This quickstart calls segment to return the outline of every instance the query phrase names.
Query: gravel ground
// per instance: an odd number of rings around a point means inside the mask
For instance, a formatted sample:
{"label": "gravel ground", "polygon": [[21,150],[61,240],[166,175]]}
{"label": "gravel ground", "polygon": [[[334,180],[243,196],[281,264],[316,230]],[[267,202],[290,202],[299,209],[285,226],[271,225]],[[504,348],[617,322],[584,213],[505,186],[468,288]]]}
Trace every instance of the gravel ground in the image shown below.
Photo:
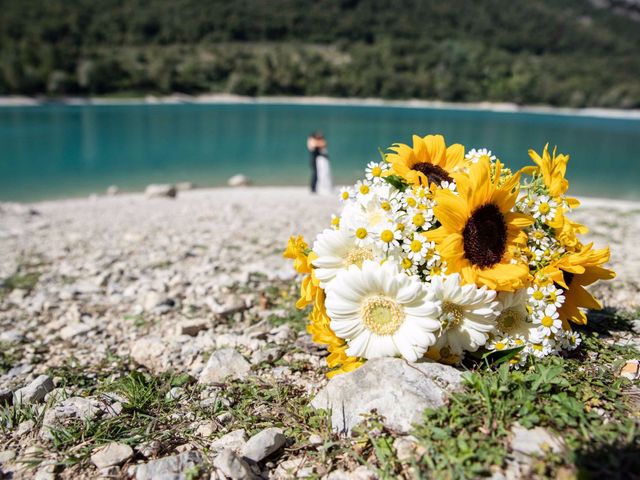
{"label": "gravel ground", "polygon": [[[180,417],[193,437],[167,440],[154,451],[148,451],[149,445],[113,446],[103,457],[82,458],[73,465],[61,466],[61,458],[70,455],[59,439],[47,439],[45,424],[60,425],[77,411],[99,411],[103,417],[116,416],[124,401],[117,396],[105,399],[100,386],[142,366],[151,374],[182,373],[200,386],[197,404],[203,408],[220,390],[220,382],[229,374],[237,378],[276,379],[309,396],[324,384],[324,351],[313,346],[300,326],[283,321],[291,315],[295,277],[290,264],[281,255],[290,234],[303,234],[308,241],[329,224],[331,214],[339,208],[337,199],[310,195],[304,188],[274,188],[200,189],[180,192],[176,198],[146,198],[141,194],[42,202],[33,205],[0,204],[0,277],[6,280],[0,295],[0,344],[3,349],[0,397],[15,399],[15,390],[30,385],[23,403],[35,405],[29,415],[14,419],[13,428],[0,434],[0,470],[22,476],[95,476],[97,468],[103,475],[153,478],[153,459],[172,455],[182,470],[199,467],[202,442],[215,451],[208,441],[230,431],[224,412],[218,410],[213,424],[197,414]],[[616,281],[594,287],[608,308],[634,311],[640,307],[640,249],[633,247],[640,236],[640,204],[589,199],[573,218],[592,227],[586,240],[612,247],[611,267],[619,273]],[[267,432],[252,445],[256,463],[247,464],[233,453],[215,456],[214,469],[220,479],[229,468],[247,469],[245,479],[253,475],[286,477],[282,463],[298,468],[297,457],[282,456],[278,462],[264,462],[260,447],[281,449],[279,432]],[[81,372],[84,390],[70,380],[74,372]],[[182,387],[176,383],[167,394],[179,399]],[[31,455],[38,459],[30,467],[20,460]],[[109,458],[122,456],[112,465]]]}

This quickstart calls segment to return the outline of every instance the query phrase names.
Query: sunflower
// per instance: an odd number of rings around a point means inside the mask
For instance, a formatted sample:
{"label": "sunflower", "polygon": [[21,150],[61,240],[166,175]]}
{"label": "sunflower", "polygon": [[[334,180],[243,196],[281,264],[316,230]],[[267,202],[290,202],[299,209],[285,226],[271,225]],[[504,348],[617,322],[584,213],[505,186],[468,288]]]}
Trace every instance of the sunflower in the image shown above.
{"label": "sunflower", "polygon": [[443,181],[452,182],[451,174],[455,172],[467,163],[464,158],[464,146],[457,144],[446,147],[443,135],[428,135],[423,138],[413,135],[413,147],[403,144],[395,144],[389,149],[395,153],[387,154],[386,158],[391,164],[393,172],[407,180],[410,184],[428,186],[434,182],[438,187]]}
{"label": "sunflower", "polygon": [[526,244],[526,234],[521,230],[533,223],[533,217],[512,211],[519,192],[519,173],[501,181],[500,176],[502,164],[496,161],[493,179],[491,173],[491,163],[485,158],[470,166],[469,174],[455,174],[454,178],[458,186],[458,195],[446,189],[436,190],[434,213],[442,225],[437,229],[427,233],[428,238],[436,243],[443,260],[447,262],[447,273],[459,273],[466,283],[474,283],[480,286],[484,285],[493,290],[512,291],[524,286],[529,274],[528,266],[519,259],[514,257],[514,252],[517,248]]}
{"label": "sunflower", "polygon": [[592,284],[598,280],[608,280],[615,277],[615,272],[601,266],[609,260],[610,252],[608,248],[593,250],[593,244],[588,244],[577,251],[564,256],[553,264],[546,267],[537,275],[537,280],[542,283],[554,283],[564,290],[565,299],[564,303],[559,310],[559,314],[567,330],[569,321],[574,323],[583,325],[587,323],[587,316],[580,308],[599,310],[602,306],[584,287]]}

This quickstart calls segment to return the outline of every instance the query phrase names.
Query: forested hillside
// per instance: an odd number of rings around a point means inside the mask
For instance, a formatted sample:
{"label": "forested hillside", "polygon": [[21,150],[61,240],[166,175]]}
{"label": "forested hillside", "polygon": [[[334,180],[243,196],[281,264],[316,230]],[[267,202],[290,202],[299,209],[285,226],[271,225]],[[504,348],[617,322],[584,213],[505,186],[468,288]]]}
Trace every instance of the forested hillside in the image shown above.
{"label": "forested hillside", "polygon": [[332,96],[436,99],[450,101],[510,101],[519,103],[632,108],[640,106],[640,10],[633,0],[454,0],[325,0],[311,1],[289,0],[0,0],[0,94],[40,94],[123,95],[222,92],[251,95],[328,95]]}

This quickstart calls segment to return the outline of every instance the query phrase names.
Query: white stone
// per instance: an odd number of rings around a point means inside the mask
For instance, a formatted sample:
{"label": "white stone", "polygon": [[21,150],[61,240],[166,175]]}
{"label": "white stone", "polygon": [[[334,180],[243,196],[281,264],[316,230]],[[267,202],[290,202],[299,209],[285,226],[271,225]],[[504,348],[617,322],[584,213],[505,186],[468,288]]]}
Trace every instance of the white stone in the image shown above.
{"label": "white stone", "polygon": [[362,416],[375,409],[384,419],[384,423],[398,432],[408,432],[414,423],[421,421],[424,410],[443,406],[450,392],[462,388],[462,375],[457,369],[443,364],[427,362],[411,363],[399,358],[380,358],[367,361],[363,366],[354,371],[333,377],[311,402],[314,407],[331,410],[332,423],[334,430],[344,434],[350,433],[353,427],[362,421]]}
{"label": "white stone", "polygon": [[210,448],[213,452],[221,451],[225,449],[229,449],[234,451],[237,453],[241,451],[247,441],[247,435],[244,429],[238,429],[228,433],[211,443]]}
{"label": "white stone", "polygon": [[13,404],[29,404],[41,402],[45,398],[46,394],[53,390],[54,386],[52,379],[46,375],[40,375],[28,385],[15,391],[13,395]]}
{"label": "white stone", "polygon": [[165,354],[166,348],[164,341],[161,338],[153,336],[138,338],[131,346],[131,356],[137,363],[146,367],[153,372],[160,372],[165,369],[167,359]]}
{"label": "white stone", "polygon": [[136,480],[186,480],[186,472],[195,467],[202,464],[204,460],[201,454],[196,451],[188,451],[177,455],[162,458],[157,460],[153,460],[145,464],[139,465],[135,468],[135,476]]}
{"label": "white stone", "polygon": [[199,378],[199,383],[218,383],[229,377],[234,378],[244,378],[250,374],[250,363],[234,349],[228,348],[215,351],[209,359]]}
{"label": "white stone", "polygon": [[280,428],[271,427],[261,431],[249,439],[244,446],[241,452],[243,457],[247,458],[256,462],[259,462],[281,449],[286,443],[286,438]]}
{"label": "white stone", "polygon": [[120,443],[110,443],[94,452],[91,456],[91,462],[99,469],[107,468],[111,466],[120,465],[133,456],[133,449],[128,445]]}
{"label": "white stone", "polygon": [[151,184],[146,187],[145,192],[145,196],[148,198],[161,197],[165,197],[174,198],[177,194],[177,190],[174,185],[168,184]]}
{"label": "white stone", "polygon": [[527,455],[543,455],[549,451],[556,453],[561,453],[563,449],[562,440],[557,436],[551,433],[547,430],[541,427],[536,427],[532,429],[527,429],[516,423],[511,430],[512,437],[511,444],[511,448],[515,451]]}
{"label": "white stone", "polygon": [[227,185],[231,187],[236,187],[247,186],[251,183],[249,179],[245,175],[241,174],[236,174],[229,178],[227,182]]}
{"label": "white stone", "polygon": [[118,187],[115,185],[110,185],[106,190],[106,195],[109,196],[113,196],[117,195],[120,191]]}
{"label": "white stone", "polygon": [[234,480],[243,480],[256,478],[247,462],[240,457],[233,451],[229,449],[223,449],[214,460],[213,464],[216,469],[225,476]]}
{"label": "white stone", "polygon": [[85,421],[94,419],[102,412],[101,404],[95,400],[81,397],[71,397],[58,403],[46,411],[42,421],[41,436],[46,439],[52,439],[51,429],[59,427],[71,421]]}

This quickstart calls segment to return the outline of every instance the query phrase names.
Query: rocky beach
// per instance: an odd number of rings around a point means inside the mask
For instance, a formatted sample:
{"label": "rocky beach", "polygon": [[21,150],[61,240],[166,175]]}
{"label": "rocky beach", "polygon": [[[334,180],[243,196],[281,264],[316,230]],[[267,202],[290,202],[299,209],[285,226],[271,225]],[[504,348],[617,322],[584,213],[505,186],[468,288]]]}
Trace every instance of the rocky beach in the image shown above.
{"label": "rocky beach", "polygon": [[[313,344],[304,329],[305,316],[294,308],[297,291],[295,271],[282,256],[289,235],[302,234],[310,242],[339,208],[338,198],[313,196],[299,187],[243,187],[178,191],[176,197],[124,194],[26,204],[0,204],[0,380],[0,402],[7,404],[0,419],[0,478],[240,478],[354,478],[413,477],[415,465],[407,459],[420,458],[421,441],[407,434],[420,417],[406,416],[375,400],[371,384],[412,376],[389,359],[372,372],[358,373],[358,392],[343,392],[366,400],[381,413],[387,411],[392,423],[370,419],[365,432],[346,437],[331,430],[328,417],[311,405],[321,406],[326,382],[325,350]],[[632,327],[608,334],[607,343],[626,346],[638,344],[637,315],[640,304],[640,252],[635,243],[640,236],[640,204],[587,198],[572,218],[591,227],[585,240],[612,247],[610,265],[618,274],[614,281],[592,287],[607,308],[595,320],[622,315]],[[408,384],[416,390],[404,400],[421,409],[444,405],[449,391],[460,391],[460,371],[443,365],[442,371],[429,367]],[[542,435],[547,451],[562,451],[562,440],[525,427],[513,427],[510,435],[513,470],[493,475],[526,474],[534,463],[518,460],[517,440],[529,447]],[[360,407],[350,404],[351,411],[333,417],[333,426],[349,432],[359,421]],[[379,438],[386,438],[393,464],[390,471],[381,461]],[[437,393],[425,401],[423,390]],[[404,388],[397,380],[390,388]]]}

